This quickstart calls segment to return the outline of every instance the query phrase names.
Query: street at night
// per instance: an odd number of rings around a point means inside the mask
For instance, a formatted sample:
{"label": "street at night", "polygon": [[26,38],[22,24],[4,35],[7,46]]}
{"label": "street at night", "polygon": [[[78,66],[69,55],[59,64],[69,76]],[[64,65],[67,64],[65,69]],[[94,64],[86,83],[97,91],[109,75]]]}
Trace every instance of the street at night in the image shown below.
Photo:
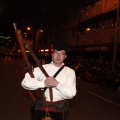
{"label": "street at night", "polygon": [[[70,102],[70,106],[68,120],[120,120],[120,94],[117,90],[107,89],[109,88],[102,87],[98,84],[88,82],[78,79],[77,80],[77,94],[73,99],[68,102]],[[15,60],[13,58],[9,58],[8,60],[5,58],[1,58],[0,61],[0,77],[1,81],[0,94],[0,119],[3,120],[31,120],[30,108],[31,106],[31,99],[28,94],[26,90],[22,88],[21,83],[22,80],[24,76],[24,63],[23,59],[19,58]]]}

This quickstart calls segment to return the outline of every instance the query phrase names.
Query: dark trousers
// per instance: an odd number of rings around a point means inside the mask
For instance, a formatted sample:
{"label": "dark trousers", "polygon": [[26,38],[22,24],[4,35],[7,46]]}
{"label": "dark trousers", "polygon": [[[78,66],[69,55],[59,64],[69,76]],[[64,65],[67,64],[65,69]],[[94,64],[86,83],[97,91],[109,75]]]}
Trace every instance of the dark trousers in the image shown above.
{"label": "dark trousers", "polygon": [[[41,110],[36,109],[38,108],[33,107],[31,108],[32,120],[43,120],[41,119],[45,118],[46,114],[46,112]],[[67,120],[67,112],[62,113],[64,112],[49,112],[50,116],[53,120]]]}

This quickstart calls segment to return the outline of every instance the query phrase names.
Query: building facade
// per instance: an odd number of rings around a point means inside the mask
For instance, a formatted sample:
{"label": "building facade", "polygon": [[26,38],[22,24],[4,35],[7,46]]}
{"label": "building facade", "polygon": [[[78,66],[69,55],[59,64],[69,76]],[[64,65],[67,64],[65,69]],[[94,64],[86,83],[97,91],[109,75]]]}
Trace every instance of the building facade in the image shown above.
{"label": "building facade", "polygon": [[[118,51],[120,51],[119,47],[120,41],[120,20],[119,9],[120,5],[119,0],[100,0],[92,4],[87,6],[86,8],[82,9],[78,7],[73,9],[73,10],[65,13],[64,18],[62,15],[60,21],[59,23],[58,23],[53,27],[49,30],[47,35],[48,41],[50,40],[52,41],[57,40],[66,41],[68,42],[70,47],[70,51],[90,52],[97,52],[95,51],[102,52],[110,52],[110,54],[113,54],[113,52],[115,49]],[[115,46],[115,44],[117,44],[116,48]]]}

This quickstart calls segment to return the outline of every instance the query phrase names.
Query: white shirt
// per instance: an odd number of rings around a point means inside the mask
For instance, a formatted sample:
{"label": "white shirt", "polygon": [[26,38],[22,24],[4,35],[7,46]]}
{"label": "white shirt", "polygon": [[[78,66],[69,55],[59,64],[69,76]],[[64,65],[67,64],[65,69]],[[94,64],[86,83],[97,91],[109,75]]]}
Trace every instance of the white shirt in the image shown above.
{"label": "white shirt", "polygon": [[[74,70],[66,66],[65,66],[56,77],[55,79],[59,82],[58,86],[52,88],[53,92],[53,102],[56,101],[67,99],[72,99],[76,94],[76,76]],[[44,74],[43,74],[39,68],[40,67],[36,67],[34,70],[33,75],[34,73],[35,78],[31,78],[29,74],[30,73],[26,73],[24,78],[21,83],[22,86],[26,89],[31,90],[35,90],[39,88],[44,88],[44,81],[46,78]],[[43,65],[43,67],[48,74],[50,76],[54,76],[54,75],[60,67],[55,66],[52,61],[50,64],[47,64]],[[45,94],[46,100],[49,101],[50,101],[49,89],[46,89]]]}

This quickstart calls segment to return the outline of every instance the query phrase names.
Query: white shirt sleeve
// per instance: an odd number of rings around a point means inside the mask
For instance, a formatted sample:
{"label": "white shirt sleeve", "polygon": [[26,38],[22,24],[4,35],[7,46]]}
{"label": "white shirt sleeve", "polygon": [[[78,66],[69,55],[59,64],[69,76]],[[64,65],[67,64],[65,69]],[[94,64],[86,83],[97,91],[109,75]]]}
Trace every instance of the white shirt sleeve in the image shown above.
{"label": "white shirt sleeve", "polygon": [[45,77],[39,69],[40,68],[35,68],[33,73],[35,77],[34,78],[30,78],[32,77],[28,74],[30,73],[26,73],[24,78],[21,83],[21,84],[23,87],[24,88],[30,90],[35,90],[39,88],[44,88],[44,81],[46,77]]}

